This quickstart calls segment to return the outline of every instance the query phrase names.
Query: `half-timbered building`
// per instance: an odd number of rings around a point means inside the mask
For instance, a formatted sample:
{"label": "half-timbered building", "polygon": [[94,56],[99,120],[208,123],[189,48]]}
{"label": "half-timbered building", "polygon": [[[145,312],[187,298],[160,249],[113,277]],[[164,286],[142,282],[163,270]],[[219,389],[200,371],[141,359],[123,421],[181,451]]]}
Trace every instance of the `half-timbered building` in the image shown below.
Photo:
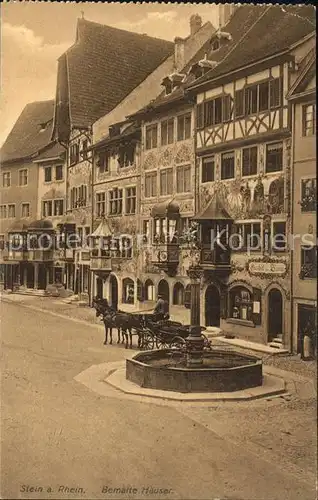
{"label": "half-timbered building", "polygon": [[[308,49],[308,45],[313,44],[314,12],[311,7],[299,7],[261,6],[255,21],[242,35],[218,64],[188,88],[189,95],[196,95],[196,142],[198,193],[195,219],[199,225],[200,248],[197,260],[202,270],[201,289],[201,320],[205,325],[218,326],[227,334],[266,344],[291,348],[290,321],[291,302],[290,291],[290,257],[289,237],[291,229],[291,117],[287,97],[288,90],[299,69],[298,64]],[[231,37],[230,23],[222,29]]]}

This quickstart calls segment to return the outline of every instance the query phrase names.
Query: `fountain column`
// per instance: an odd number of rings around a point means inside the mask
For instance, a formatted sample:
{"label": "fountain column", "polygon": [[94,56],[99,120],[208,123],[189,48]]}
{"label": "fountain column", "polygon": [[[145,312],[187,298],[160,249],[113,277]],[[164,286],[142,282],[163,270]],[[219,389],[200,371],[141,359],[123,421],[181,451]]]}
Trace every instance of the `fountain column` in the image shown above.
{"label": "fountain column", "polygon": [[187,365],[189,367],[195,367],[203,364],[203,355],[204,339],[202,338],[200,324],[200,289],[201,279],[204,272],[200,266],[191,266],[187,272],[190,278],[191,282],[191,323],[190,335],[188,337],[186,341]]}

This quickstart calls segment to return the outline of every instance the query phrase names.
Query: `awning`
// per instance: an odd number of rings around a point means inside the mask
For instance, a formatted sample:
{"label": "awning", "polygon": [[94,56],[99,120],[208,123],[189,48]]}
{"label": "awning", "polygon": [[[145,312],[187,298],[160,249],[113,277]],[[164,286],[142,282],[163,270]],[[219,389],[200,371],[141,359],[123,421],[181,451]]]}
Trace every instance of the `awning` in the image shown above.
{"label": "awning", "polygon": [[91,237],[105,237],[112,236],[112,231],[106,219],[103,219],[97,228],[91,235]]}
{"label": "awning", "polygon": [[162,218],[170,216],[178,216],[179,214],[179,205],[175,201],[171,200],[170,201],[157,204],[152,208],[151,215],[153,217],[162,217]]}
{"label": "awning", "polygon": [[216,194],[205,208],[200,212],[193,217],[193,220],[232,220],[232,218],[225,209],[219,198],[217,194]]}

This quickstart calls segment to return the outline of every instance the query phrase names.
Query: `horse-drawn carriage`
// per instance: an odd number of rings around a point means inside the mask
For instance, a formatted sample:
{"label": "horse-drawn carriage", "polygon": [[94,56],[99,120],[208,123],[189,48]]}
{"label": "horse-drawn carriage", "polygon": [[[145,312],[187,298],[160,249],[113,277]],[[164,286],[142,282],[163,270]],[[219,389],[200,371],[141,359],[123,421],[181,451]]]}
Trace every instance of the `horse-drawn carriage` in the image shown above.
{"label": "horse-drawn carriage", "polygon": [[[106,299],[94,299],[93,304],[96,310],[96,316],[101,316],[105,326],[105,339],[104,344],[108,344],[108,333],[110,333],[110,345],[112,342],[112,329],[116,328],[118,332],[118,337],[117,344],[121,341],[126,343],[125,347],[128,348],[128,336],[130,340],[130,347],[132,347],[132,339],[133,335],[138,335],[138,348],[145,350],[172,348],[182,348],[185,344],[185,340],[190,334],[190,325],[184,325],[181,323],[169,320],[169,319],[158,321],[155,314],[143,313],[130,313],[113,309],[109,306]],[[207,338],[203,335],[206,348],[210,344]],[[201,327],[201,334],[205,329],[205,327]],[[122,332],[122,340],[119,338]]]}

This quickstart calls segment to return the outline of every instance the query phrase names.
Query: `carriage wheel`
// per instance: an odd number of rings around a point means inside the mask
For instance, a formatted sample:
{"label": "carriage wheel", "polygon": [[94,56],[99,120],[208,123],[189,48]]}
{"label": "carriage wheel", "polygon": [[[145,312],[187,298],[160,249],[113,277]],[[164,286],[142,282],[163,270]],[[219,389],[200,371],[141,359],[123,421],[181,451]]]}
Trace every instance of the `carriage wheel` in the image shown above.
{"label": "carriage wheel", "polygon": [[207,349],[212,349],[212,343],[203,333],[202,336],[204,340],[204,348]]}
{"label": "carriage wheel", "polygon": [[185,343],[184,339],[181,337],[177,336],[173,338],[170,344],[170,347],[173,348],[182,349],[184,347]]}
{"label": "carriage wheel", "polygon": [[169,346],[166,342],[160,339],[158,340],[156,340],[156,345],[157,349],[167,349]]}
{"label": "carriage wheel", "polygon": [[146,350],[153,350],[155,345],[155,340],[153,335],[149,332],[145,332],[143,336],[142,343],[142,348]]}

